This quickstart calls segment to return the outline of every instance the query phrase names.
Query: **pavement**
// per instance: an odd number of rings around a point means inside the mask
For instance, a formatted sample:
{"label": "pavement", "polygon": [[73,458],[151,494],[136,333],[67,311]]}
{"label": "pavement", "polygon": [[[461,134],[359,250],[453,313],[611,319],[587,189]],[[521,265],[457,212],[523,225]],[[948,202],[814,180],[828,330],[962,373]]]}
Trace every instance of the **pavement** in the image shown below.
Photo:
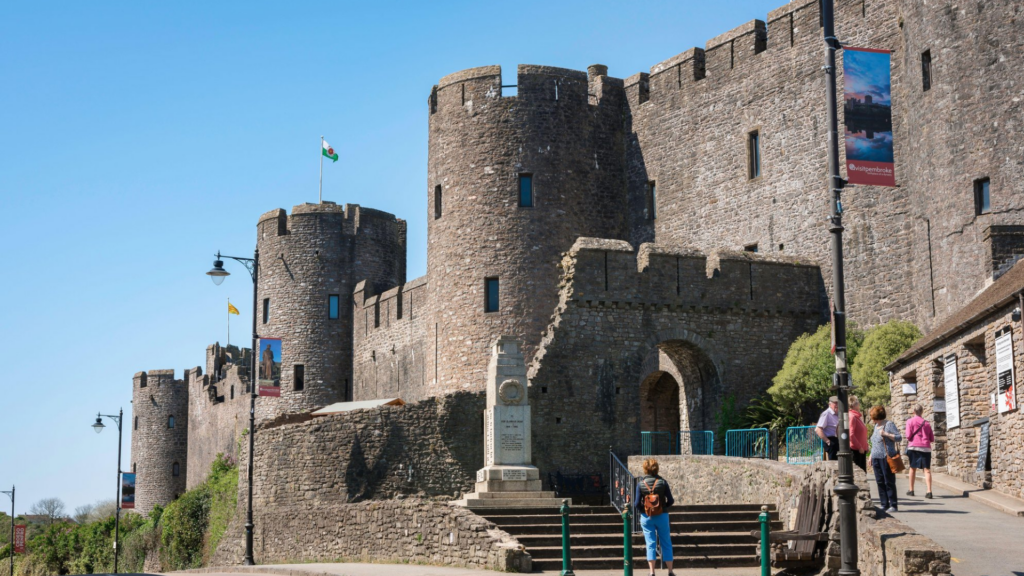
{"label": "pavement", "polygon": [[[951,554],[951,566],[954,576],[1024,576],[1024,518],[1008,514],[965,496],[963,490],[952,491],[938,484],[933,484],[933,500],[923,498],[926,491],[922,474],[915,483],[915,496],[905,496],[909,486],[906,476],[900,475],[897,479],[899,511],[891,515],[946,548]],[[877,484],[870,482],[871,495],[877,504]]]}
{"label": "pavement", "polygon": [[[473,576],[508,576],[503,572],[452,567],[402,564],[336,563],[311,563],[305,564],[263,565],[255,567],[228,567],[201,569],[202,574],[209,576],[236,576],[240,574],[270,574],[282,576]],[[759,576],[760,568],[716,568],[676,570],[677,576]],[[616,570],[586,570],[574,571],[579,576],[622,576],[623,569]],[[643,569],[635,569],[633,573],[637,576],[645,576],[648,572]],[[532,572],[543,575],[558,575],[559,571]],[[659,569],[655,574],[662,576],[667,575],[667,570]],[[180,575],[186,572],[171,573]],[[200,571],[187,571],[193,573]]]}

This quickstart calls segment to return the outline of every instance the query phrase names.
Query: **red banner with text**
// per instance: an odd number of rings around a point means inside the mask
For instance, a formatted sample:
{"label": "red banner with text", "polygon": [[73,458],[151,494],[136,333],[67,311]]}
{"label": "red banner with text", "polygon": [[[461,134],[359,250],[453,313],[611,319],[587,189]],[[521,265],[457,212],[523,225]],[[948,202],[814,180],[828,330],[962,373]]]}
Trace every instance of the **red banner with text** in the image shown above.
{"label": "red banner with text", "polygon": [[26,525],[14,525],[14,552],[22,554],[26,552]]}
{"label": "red banner with text", "polygon": [[847,180],[852,184],[884,186],[895,186],[891,99],[890,51],[864,48],[843,47],[845,142]]}

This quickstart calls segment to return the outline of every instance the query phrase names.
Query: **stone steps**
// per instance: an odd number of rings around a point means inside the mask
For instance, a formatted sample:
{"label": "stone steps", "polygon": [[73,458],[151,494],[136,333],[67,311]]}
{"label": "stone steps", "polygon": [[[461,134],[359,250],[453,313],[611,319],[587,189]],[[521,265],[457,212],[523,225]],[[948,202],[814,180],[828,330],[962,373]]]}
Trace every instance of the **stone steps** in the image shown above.
{"label": "stone steps", "polygon": [[[757,540],[749,532],[759,529],[760,505],[735,504],[731,505],[685,506],[674,507],[670,513],[675,566],[679,568],[758,567],[756,555]],[[623,566],[623,523],[620,514],[610,506],[577,506],[571,508],[570,517],[571,546],[574,570],[620,570]],[[537,508],[521,507],[516,509],[486,510],[474,511],[518,539],[532,557],[534,570],[561,571],[561,515],[558,508]],[[642,534],[633,534],[632,541],[635,568],[646,569],[646,549]],[[782,530],[778,512],[770,506],[772,530]]]}

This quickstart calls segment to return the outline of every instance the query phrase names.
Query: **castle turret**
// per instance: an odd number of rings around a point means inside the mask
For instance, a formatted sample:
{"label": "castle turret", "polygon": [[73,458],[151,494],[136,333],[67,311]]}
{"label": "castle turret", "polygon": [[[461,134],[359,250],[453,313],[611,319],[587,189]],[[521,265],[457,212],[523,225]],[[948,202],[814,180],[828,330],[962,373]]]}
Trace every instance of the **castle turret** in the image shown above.
{"label": "castle turret", "polygon": [[279,398],[268,397],[257,403],[257,419],[311,410],[331,403],[350,399],[352,387],[352,294],[356,284],[363,280],[378,293],[405,282],[406,222],[387,213],[354,205],[339,206],[330,202],[294,206],[290,217],[281,208],[261,215],[258,227],[260,262],[258,290],[257,331],[261,336],[282,339],[281,392]]}
{"label": "castle turret", "polygon": [[137,474],[137,486],[135,498],[135,511],[145,515],[156,505],[164,506],[186,490],[188,427],[188,388],[184,380],[174,380],[174,370],[153,370],[135,374],[133,381],[133,395],[131,420],[123,424],[131,427],[131,471]]}
{"label": "castle turret", "polygon": [[622,80],[607,77],[604,65],[591,66],[589,73],[543,66],[519,65],[516,96],[503,97],[501,70],[497,65],[466,70],[444,77],[432,91],[429,102],[428,227],[428,276],[434,305],[437,358],[435,394],[484,385],[489,343],[503,333],[522,340],[527,361],[531,358],[556,302],[560,256],[581,236],[624,238],[625,183]]}

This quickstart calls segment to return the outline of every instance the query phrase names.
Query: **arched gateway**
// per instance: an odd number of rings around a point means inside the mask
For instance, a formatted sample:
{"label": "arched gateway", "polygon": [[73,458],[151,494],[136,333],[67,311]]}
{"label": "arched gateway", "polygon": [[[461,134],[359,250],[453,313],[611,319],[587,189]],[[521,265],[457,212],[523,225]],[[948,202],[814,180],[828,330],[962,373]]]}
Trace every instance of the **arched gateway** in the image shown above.
{"label": "arched gateway", "polygon": [[824,322],[825,300],[820,269],[813,265],[743,253],[717,253],[710,256],[695,251],[644,244],[637,253],[624,241],[580,238],[562,261],[563,277],[559,303],[529,370],[530,396],[533,400],[534,463],[543,471],[602,471],[607,465],[607,448],[623,454],[640,454],[642,432],[660,432],[659,438],[670,438],[681,430],[714,431],[716,443],[731,400],[739,407],[768,388],[792,341]]}

